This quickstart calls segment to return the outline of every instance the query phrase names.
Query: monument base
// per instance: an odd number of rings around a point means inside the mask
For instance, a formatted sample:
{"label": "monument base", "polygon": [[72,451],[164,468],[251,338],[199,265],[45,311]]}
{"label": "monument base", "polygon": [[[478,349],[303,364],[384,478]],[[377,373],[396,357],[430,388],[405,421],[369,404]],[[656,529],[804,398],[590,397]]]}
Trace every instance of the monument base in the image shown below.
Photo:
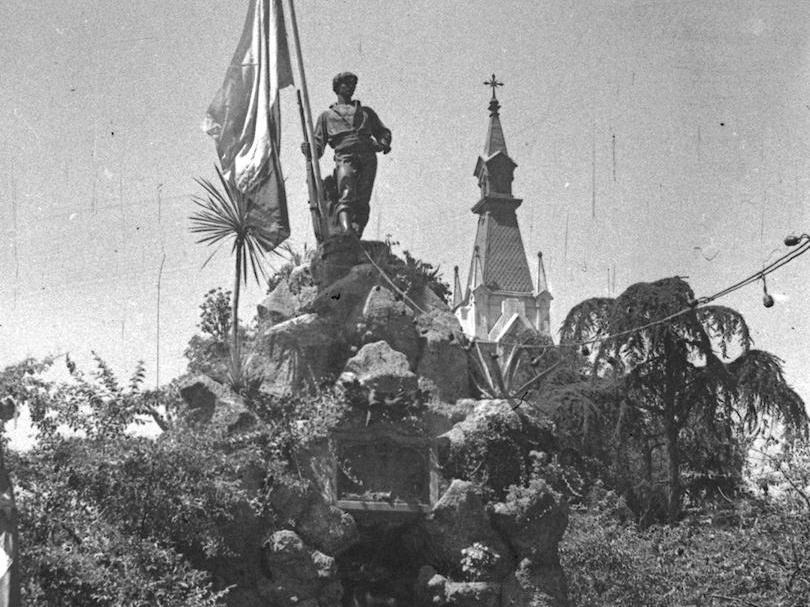
{"label": "monument base", "polygon": [[336,234],[328,237],[319,244],[311,263],[311,272],[314,282],[319,289],[324,289],[342,277],[346,276],[352,267],[369,262],[369,257],[379,264],[389,255],[389,247],[385,242],[360,240],[352,234]]}

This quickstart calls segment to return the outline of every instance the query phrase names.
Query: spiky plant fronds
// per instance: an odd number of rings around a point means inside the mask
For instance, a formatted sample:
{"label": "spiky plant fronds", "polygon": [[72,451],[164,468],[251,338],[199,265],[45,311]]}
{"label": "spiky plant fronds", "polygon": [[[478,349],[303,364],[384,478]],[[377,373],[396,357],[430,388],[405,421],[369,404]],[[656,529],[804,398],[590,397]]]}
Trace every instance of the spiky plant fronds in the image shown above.
{"label": "spiky plant fronds", "polygon": [[192,224],[191,232],[201,235],[197,242],[216,247],[203,266],[207,264],[222,244],[231,241],[231,252],[235,257],[235,270],[232,308],[231,345],[231,362],[230,379],[234,388],[238,390],[242,388],[242,360],[240,349],[238,311],[242,282],[247,280],[249,267],[257,283],[268,278],[264,268],[265,252],[274,250],[275,245],[264,233],[254,210],[254,200],[238,188],[233,179],[226,179],[218,166],[216,170],[220,185],[203,178],[195,179],[206,194],[191,197],[199,209],[189,218]]}
{"label": "spiky plant fronds", "polygon": [[241,191],[232,179],[226,179],[219,168],[215,167],[221,188],[208,179],[198,178],[194,180],[205,190],[205,195],[193,195],[192,199],[199,209],[189,218],[192,223],[191,232],[202,235],[196,242],[217,247],[206,260],[205,266],[223,243],[232,240],[231,252],[239,259],[236,269],[240,277],[246,281],[249,266],[257,283],[267,275],[263,265],[265,251],[273,250],[274,243],[264,235],[262,228],[254,212],[255,204],[251,197]]}
{"label": "spiky plant fronds", "polygon": [[[493,352],[485,353],[479,342],[473,340],[466,345],[471,381],[478,392],[484,397],[493,399],[522,400],[530,390],[536,388],[539,382],[550,375],[560,364],[559,360],[539,371],[534,370],[529,380],[521,382],[521,375],[519,371],[529,365],[534,368],[538,366],[533,360],[528,362],[524,342],[517,342],[505,345],[506,349],[503,355]],[[554,352],[551,348],[547,352]]]}

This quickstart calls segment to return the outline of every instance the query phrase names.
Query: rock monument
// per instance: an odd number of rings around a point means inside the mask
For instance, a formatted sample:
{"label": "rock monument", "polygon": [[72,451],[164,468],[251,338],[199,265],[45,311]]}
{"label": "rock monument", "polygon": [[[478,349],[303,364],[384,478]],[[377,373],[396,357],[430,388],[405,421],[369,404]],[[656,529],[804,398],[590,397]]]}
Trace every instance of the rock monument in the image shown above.
{"label": "rock monument", "polygon": [[[222,575],[223,581],[238,585],[230,604],[234,607],[252,605],[331,607],[362,605],[567,606],[565,583],[556,550],[568,520],[565,499],[538,480],[527,481],[505,461],[513,456],[493,449],[484,466],[494,471],[486,483],[465,478],[465,458],[488,443],[481,441],[494,427],[504,430],[519,443],[551,448],[552,437],[544,422],[523,414],[507,400],[475,400],[469,387],[466,341],[452,310],[427,285],[400,280],[397,260],[386,251],[358,243],[352,264],[331,264],[321,250],[310,263],[295,268],[259,306],[259,325],[246,374],[261,379],[258,391],[268,394],[300,396],[328,386],[342,396],[345,408],[327,437],[295,455],[309,488],[299,491],[279,487],[271,493],[275,525],[243,524],[261,557],[250,580]],[[236,437],[254,430],[259,422],[244,401],[207,377],[191,377],[181,389],[198,423],[217,424]],[[226,568],[248,571],[248,564]]]}

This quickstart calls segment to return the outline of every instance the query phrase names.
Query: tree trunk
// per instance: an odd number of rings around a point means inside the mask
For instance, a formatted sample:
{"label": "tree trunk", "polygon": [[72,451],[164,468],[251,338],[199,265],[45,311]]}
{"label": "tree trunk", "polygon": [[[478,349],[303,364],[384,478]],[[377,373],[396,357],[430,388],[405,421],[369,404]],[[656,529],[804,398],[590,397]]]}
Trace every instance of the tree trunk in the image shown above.
{"label": "tree trunk", "polygon": [[668,504],[668,519],[670,523],[674,523],[678,520],[681,509],[681,487],[679,465],[680,467],[679,438],[679,428],[674,419],[664,419],[665,431],[665,435],[668,459],[668,483],[669,487]]}
{"label": "tree trunk", "polygon": [[235,278],[232,308],[232,327],[231,368],[232,379],[236,389],[241,388],[242,378],[241,360],[239,331],[238,310],[240,297],[241,283],[242,256],[243,251],[241,246],[236,246],[236,255]]}

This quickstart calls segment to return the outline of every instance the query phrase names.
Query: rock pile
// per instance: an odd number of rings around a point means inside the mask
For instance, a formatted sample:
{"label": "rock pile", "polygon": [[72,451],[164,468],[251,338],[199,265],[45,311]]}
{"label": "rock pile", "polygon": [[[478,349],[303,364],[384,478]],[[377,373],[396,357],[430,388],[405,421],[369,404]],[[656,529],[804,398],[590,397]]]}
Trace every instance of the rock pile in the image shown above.
{"label": "rock pile", "polygon": [[[565,500],[538,479],[494,488],[453,477],[451,459],[461,454],[482,431],[495,426],[524,437],[543,433],[505,401],[481,401],[470,398],[465,340],[453,312],[425,285],[398,285],[386,272],[379,245],[361,249],[345,241],[323,249],[311,265],[298,267],[259,306],[259,328],[245,372],[258,379],[259,392],[277,395],[310,393],[324,386],[336,386],[349,407],[329,438],[298,456],[306,460],[307,488],[279,487],[270,495],[275,517],[255,539],[262,564],[250,592],[233,593],[231,606],[270,605],[281,607],[336,607],[347,605],[567,606],[565,583],[556,550],[568,520]],[[250,431],[257,419],[241,399],[206,377],[189,378],[181,388],[194,423],[216,424],[233,434]]]}

